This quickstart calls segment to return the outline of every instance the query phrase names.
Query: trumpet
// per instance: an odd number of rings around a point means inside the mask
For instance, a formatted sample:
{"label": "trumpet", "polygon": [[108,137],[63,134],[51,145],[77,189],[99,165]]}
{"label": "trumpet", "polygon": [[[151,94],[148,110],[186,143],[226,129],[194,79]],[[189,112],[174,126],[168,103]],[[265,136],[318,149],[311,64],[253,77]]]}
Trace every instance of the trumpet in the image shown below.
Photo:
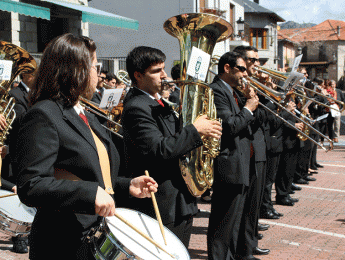
{"label": "trumpet", "polygon": [[114,107],[111,111],[99,108],[98,104],[95,103],[85,98],[80,96],[80,101],[83,107],[88,111],[102,118],[106,119],[108,123],[108,127],[102,124],[102,127],[120,137],[123,138],[123,136],[122,135],[118,133],[119,129],[123,126],[111,118],[113,118],[118,115]]}
{"label": "trumpet", "polygon": [[[343,107],[340,111],[327,105],[321,102],[319,102],[312,98],[304,96],[303,94],[295,93],[297,95],[317,103],[330,109],[333,109],[342,112],[345,110],[345,107],[344,102],[335,99],[329,95],[324,95],[314,90],[312,90],[300,84],[296,85],[302,89],[312,93],[316,94],[333,101]],[[273,79],[279,81],[284,81],[288,78],[289,74],[280,72],[260,66],[254,68],[259,72],[266,74],[272,78]]]}

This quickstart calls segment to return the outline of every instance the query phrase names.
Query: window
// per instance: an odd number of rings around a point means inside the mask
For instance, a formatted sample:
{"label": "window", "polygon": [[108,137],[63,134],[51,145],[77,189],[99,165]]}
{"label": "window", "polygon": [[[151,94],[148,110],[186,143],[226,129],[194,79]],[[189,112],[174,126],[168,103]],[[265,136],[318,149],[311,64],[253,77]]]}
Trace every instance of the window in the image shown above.
{"label": "window", "polygon": [[324,45],[321,45],[319,48],[319,61],[324,61],[328,60],[326,58],[326,49]]}
{"label": "window", "polygon": [[251,28],[250,31],[250,45],[258,49],[267,49],[267,29],[257,28]]}

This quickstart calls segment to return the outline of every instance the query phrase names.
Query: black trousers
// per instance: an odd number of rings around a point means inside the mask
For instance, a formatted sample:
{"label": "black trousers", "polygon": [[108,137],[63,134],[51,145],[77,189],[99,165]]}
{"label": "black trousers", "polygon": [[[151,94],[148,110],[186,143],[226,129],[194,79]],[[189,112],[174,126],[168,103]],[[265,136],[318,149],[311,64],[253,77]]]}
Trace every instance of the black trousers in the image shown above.
{"label": "black trousers", "polygon": [[188,250],[192,229],[193,223],[193,216],[189,215],[187,216],[183,216],[175,221],[175,222],[168,224],[163,225],[166,227],[174,233],[181,241]]}
{"label": "black trousers", "polygon": [[265,182],[263,195],[263,199],[261,207],[261,212],[264,212],[273,209],[273,205],[271,197],[272,197],[272,189],[273,185],[275,182],[279,164],[280,157],[281,153],[272,153],[268,152],[267,157],[266,177]]}
{"label": "black trousers", "polygon": [[249,183],[248,192],[245,201],[244,209],[241,222],[237,248],[236,254],[240,256],[247,256],[252,255],[253,249],[258,246],[258,240],[256,236],[258,232],[257,229],[258,225],[259,211],[260,198],[259,179],[257,174],[254,173],[257,168],[253,161],[250,166],[251,170],[250,185]]}
{"label": "black trousers", "polygon": [[248,187],[238,184],[223,184],[217,185],[216,182],[213,186],[213,190],[211,210],[211,214],[209,220],[209,224],[207,236],[208,258],[210,260],[234,260],[236,252],[241,221]]}
{"label": "black trousers", "polygon": [[[263,198],[265,185],[266,181],[266,161],[262,162],[256,162],[255,164],[257,179],[258,198],[257,205],[256,213],[257,215],[256,221],[256,225],[257,227],[258,223],[260,216],[260,209],[263,202]],[[258,242],[257,239],[258,231],[256,227],[256,231],[255,236],[253,239],[255,239],[256,243],[257,246]]]}
{"label": "black trousers", "polygon": [[297,161],[297,165],[296,170],[294,176],[294,181],[296,181],[300,179],[302,179],[308,176],[308,170],[310,167],[310,158],[312,150],[312,143],[308,138],[304,143],[304,145],[300,150],[298,153]]}
{"label": "black trousers", "polygon": [[299,149],[299,147],[294,147],[293,149],[289,149],[289,150],[286,149],[282,152],[278,168],[278,170],[276,178],[276,198],[278,199],[283,198],[288,196],[291,189],[292,181],[293,183],[294,174],[296,170],[297,156]]}

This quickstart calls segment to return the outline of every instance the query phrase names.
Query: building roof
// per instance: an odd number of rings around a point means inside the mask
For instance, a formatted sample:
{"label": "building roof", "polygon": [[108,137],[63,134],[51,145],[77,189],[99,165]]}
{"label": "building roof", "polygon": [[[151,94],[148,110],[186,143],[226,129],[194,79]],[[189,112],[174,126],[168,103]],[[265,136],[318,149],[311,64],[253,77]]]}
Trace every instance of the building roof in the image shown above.
{"label": "building roof", "polygon": [[[337,20],[331,20],[329,19],[315,26],[307,28],[284,29],[279,31],[280,34],[287,36],[292,40],[297,42],[314,41],[324,41],[341,40],[345,40],[345,22]],[[340,35],[338,35],[337,30],[338,25],[340,28]]]}
{"label": "building roof", "polygon": [[233,0],[237,3],[243,6],[244,8],[244,13],[248,13],[265,14],[269,16],[274,20],[277,22],[285,22],[285,20],[272,11],[263,7],[256,3],[252,1],[246,0]]}
{"label": "building roof", "polygon": [[285,34],[281,31],[278,31],[278,40],[281,41],[285,41],[290,42],[294,44],[297,44],[297,42],[292,39],[289,35]]}

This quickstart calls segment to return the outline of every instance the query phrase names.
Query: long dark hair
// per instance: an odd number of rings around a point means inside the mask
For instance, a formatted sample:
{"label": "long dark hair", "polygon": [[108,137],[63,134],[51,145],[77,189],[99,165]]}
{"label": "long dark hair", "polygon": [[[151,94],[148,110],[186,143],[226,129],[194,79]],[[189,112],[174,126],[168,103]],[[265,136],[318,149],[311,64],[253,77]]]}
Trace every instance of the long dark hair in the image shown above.
{"label": "long dark hair", "polygon": [[66,106],[74,106],[78,100],[80,95],[90,95],[90,74],[93,58],[96,48],[94,41],[88,37],[82,36],[77,37],[69,33],[60,36],[52,40],[48,45],[44,51],[41,62],[32,90],[30,93],[30,105],[33,105],[39,101],[48,99],[55,100],[62,100]]}

